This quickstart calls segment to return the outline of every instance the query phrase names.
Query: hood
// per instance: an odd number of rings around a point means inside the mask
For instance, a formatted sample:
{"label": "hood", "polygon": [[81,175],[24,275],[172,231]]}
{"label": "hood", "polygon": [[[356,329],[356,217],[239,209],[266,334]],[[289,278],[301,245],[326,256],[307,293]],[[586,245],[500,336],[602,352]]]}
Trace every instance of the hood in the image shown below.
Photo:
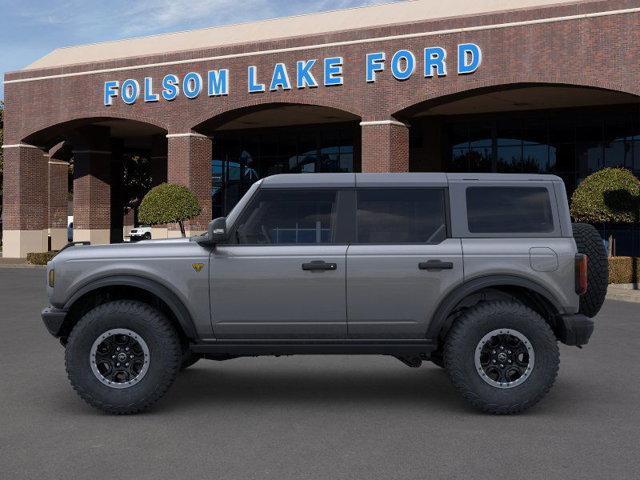
{"label": "hood", "polygon": [[137,258],[170,255],[170,256],[181,255],[191,255],[203,249],[198,243],[189,238],[174,238],[172,239],[146,240],[133,243],[126,243],[102,245],[79,245],[70,247],[65,249],[53,259],[57,262],[72,259],[98,259],[111,258],[115,259],[131,257]]}

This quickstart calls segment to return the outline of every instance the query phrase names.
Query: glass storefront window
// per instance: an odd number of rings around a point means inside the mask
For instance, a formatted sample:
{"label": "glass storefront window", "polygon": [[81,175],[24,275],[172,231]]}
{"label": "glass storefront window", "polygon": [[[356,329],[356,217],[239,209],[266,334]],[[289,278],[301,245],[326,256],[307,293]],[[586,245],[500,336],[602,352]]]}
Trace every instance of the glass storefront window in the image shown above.
{"label": "glass storefront window", "polygon": [[626,140],[617,140],[605,145],[604,150],[604,157],[605,165],[609,167],[622,167],[633,168],[633,143]]}
{"label": "glass storefront window", "polygon": [[[636,176],[640,176],[640,104],[621,104],[617,105],[531,111],[504,112],[470,115],[443,116],[436,120],[442,127],[442,149],[434,157],[441,156],[443,162],[437,161],[444,171],[459,172],[552,173],[562,178],[570,195],[585,177],[605,167],[622,167],[631,169]],[[412,161],[421,166],[430,161],[427,149],[413,142]],[[630,236],[617,244],[626,246],[621,251],[637,254],[637,246],[631,252]],[[627,235],[635,235],[634,245],[638,244],[640,227]],[[420,132],[414,128],[411,139],[420,137]],[[429,123],[416,123],[419,128],[429,128]],[[431,138],[426,134],[421,135],[426,138]]]}
{"label": "glass storefront window", "polygon": [[580,172],[583,172],[588,175],[604,167],[603,158],[603,147],[601,143],[576,143],[576,152],[577,160]]}
{"label": "glass storefront window", "polygon": [[357,123],[233,131],[219,132],[214,139],[214,160],[212,160],[212,202],[214,217],[226,215],[253,183],[259,179],[271,175],[283,173],[344,172],[354,172],[354,154],[356,145],[360,137],[360,131]]}
{"label": "glass storefront window", "polygon": [[617,105],[613,107],[607,107],[521,112],[504,112],[492,114],[458,117],[454,120],[445,120],[445,170],[479,172],[494,171],[508,173],[552,173],[563,177],[570,194],[580,180],[588,175],[605,167],[628,167],[640,175],[640,107],[636,105]]}

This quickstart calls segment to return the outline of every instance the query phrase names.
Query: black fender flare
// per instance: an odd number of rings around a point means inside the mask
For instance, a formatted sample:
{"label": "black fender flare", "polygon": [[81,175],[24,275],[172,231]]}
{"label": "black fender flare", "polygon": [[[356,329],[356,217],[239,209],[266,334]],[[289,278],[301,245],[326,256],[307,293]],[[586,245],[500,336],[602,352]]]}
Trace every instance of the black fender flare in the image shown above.
{"label": "black fender flare", "polygon": [[510,275],[500,274],[477,277],[464,282],[456,287],[441,301],[436,310],[429,325],[427,332],[426,337],[432,339],[437,339],[442,331],[446,326],[447,319],[455,307],[463,300],[467,297],[483,289],[493,287],[519,287],[528,289],[542,296],[556,311],[556,313],[562,313],[564,309],[556,297],[546,288],[533,280],[515,275]]}
{"label": "black fender flare", "polygon": [[87,294],[104,287],[117,286],[125,286],[137,288],[148,292],[158,297],[167,305],[174,315],[187,337],[191,339],[198,338],[191,315],[183,303],[174,292],[165,286],[153,280],[143,277],[132,275],[113,275],[92,280],[77,289],[65,303],[63,309],[67,311],[81,298]]}

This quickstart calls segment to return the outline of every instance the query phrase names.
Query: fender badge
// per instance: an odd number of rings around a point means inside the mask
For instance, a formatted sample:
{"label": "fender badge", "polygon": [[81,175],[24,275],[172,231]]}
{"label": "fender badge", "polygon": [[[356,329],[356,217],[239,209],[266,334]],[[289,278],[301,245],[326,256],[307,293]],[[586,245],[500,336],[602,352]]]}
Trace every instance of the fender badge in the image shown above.
{"label": "fender badge", "polygon": [[199,272],[203,269],[204,265],[203,263],[193,263],[192,265],[193,269],[197,272]]}

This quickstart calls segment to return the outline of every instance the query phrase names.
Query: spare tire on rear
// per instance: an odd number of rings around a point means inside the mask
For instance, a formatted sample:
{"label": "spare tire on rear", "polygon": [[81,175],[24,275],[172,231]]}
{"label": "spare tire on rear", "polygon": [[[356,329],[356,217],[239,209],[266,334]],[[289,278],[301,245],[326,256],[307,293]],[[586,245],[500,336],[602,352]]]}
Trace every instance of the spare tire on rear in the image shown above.
{"label": "spare tire on rear", "polygon": [[600,310],[604,302],[607,290],[608,282],[608,260],[604,245],[601,237],[597,230],[590,224],[578,223],[572,223],[573,235],[577,245],[578,252],[588,256],[588,287],[586,293],[580,296],[580,302],[579,313],[583,314],[589,317],[595,316]]}

